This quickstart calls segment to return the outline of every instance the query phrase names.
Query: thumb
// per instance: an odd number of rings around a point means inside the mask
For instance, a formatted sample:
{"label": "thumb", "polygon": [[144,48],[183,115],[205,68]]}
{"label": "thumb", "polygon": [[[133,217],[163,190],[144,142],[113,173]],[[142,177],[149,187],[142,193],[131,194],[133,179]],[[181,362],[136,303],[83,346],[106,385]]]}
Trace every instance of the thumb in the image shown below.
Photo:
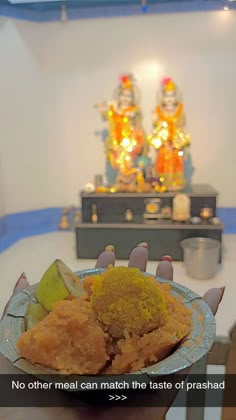
{"label": "thumb", "polygon": [[25,273],[22,273],[15,285],[12,295],[10,299],[7,303],[4,309],[2,317],[4,316],[6,312],[12,297],[20,292],[26,288],[29,287],[29,283],[26,277]]}

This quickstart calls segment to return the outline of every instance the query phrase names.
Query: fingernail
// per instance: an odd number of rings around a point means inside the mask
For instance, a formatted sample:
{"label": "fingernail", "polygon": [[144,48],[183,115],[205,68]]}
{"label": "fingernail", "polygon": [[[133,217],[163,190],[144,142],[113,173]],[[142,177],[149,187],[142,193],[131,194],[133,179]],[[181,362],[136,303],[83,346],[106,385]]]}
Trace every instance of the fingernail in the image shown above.
{"label": "fingernail", "polygon": [[115,249],[113,245],[109,245],[105,247],[105,251],[113,252],[114,254],[115,250]]}
{"label": "fingernail", "polygon": [[162,257],[161,260],[162,261],[169,261],[167,262],[172,263],[172,257],[168,255],[166,255]]}
{"label": "fingernail", "polygon": [[115,266],[112,264],[108,264],[107,267],[109,269],[113,268]]}
{"label": "fingernail", "polygon": [[14,288],[13,292],[17,289],[20,284],[20,283],[22,280],[22,278],[26,278],[26,276],[24,272],[23,272],[17,281]]}
{"label": "fingernail", "polygon": [[148,244],[145,242],[141,242],[143,243],[140,243],[136,246],[139,247],[143,247],[147,249],[148,249]]}
{"label": "fingernail", "polygon": [[26,277],[25,273],[22,273],[22,274],[18,280],[15,286],[13,291],[13,295],[17,294],[18,293],[28,287],[29,285],[28,281]]}
{"label": "fingernail", "polygon": [[223,292],[222,293],[220,300],[220,303],[222,301],[225,291],[225,287],[226,286],[222,287],[219,289]]}

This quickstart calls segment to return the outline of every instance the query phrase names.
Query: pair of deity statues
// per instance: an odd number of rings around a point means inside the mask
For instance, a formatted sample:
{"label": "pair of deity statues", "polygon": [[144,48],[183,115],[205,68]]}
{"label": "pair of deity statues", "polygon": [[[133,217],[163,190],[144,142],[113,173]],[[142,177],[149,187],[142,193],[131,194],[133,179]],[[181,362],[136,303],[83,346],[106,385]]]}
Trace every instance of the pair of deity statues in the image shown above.
{"label": "pair of deity statues", "polygon": [[[98,105],[102,116],[109,122],[109,132],[105,142],[105,150],[107,161],[111,168],[116,171],[116,178],[113,187],[113,191],[128,191],[149,192],[154,185],[155,191],[180,190],[185,187],[184,166],[184,150],[190,143],[190,136],[184,131],[184,118],[183,107],[177,87],[171,78],[162,79],[159,102],[152,116],[153,128],[152,132],[146,136],[142,125],[142,118],[139,103],[139,92],[132,75],[126,75],[121,77],[119,86],[116,91],[114,101],[108,102]],[[154,165],[149,163],[148,152],[149,147],[153,147],[157,151]]]}

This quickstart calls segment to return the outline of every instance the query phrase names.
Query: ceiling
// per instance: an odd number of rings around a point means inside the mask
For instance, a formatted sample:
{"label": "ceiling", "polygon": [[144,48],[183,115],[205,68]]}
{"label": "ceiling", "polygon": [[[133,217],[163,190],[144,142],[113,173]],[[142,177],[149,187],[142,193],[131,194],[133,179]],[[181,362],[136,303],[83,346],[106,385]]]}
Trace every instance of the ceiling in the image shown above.
{"label": "ceiling", "polygon": [[[35,3],[50,3],[54,4],[63,2],[69,5],[72,4],[78,7],[82,8],[89,7],[122,6],[138,5],[141,6],[143,2],[149,5],[171,3],[198,3],[202,3],[202,1],[196,0],[175,0],[177,1],[171,0],[5,0],[8,2],[12,4]],[[213,2],[211,3],[217,2],[214,0],[204,0],[205,3]],[[218,0],[218,3],[225,3],[225,1]],[[4,0],[0,0],[0,3],[5,2]]]}
{"label": "ceiling", "polygon": [[35,21],[45,21],[60,20],[62,7],[66,6],[66,14],[69,19],[104,17],[136,15],[146,13],[171,13],[201,11],[216,10],[222,10],[226,5],[232,9],[236,9],[236,1],[224,0],[145,0],[135,0],[0,0],[0,15]]}

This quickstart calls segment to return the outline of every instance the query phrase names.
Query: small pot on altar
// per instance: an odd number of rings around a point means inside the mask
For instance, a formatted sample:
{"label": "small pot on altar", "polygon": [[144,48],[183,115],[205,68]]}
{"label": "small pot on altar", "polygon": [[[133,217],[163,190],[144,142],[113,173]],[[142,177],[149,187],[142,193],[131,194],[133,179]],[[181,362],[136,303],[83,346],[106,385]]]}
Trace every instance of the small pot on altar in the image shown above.
{"label": "small pot on altar", "polygon": [[162,218],[167,219],[171,219],[172,215],[172,210],[170,206],[164,206],[163,208],[162,206],[161,212]]}
{"label": "small pot on altar", "polygon": [[194,217],[191,217],[190,221],[191,223],[197,225],[195,224],[200,224],[201,222],[201,218],[197,216],[192,216]]}
{"label": "small pot on altar", "polygon": [[209,222],[212,224],[216,225],[221,223],[220,219],[217,217],[213,217],[209,219]]}

